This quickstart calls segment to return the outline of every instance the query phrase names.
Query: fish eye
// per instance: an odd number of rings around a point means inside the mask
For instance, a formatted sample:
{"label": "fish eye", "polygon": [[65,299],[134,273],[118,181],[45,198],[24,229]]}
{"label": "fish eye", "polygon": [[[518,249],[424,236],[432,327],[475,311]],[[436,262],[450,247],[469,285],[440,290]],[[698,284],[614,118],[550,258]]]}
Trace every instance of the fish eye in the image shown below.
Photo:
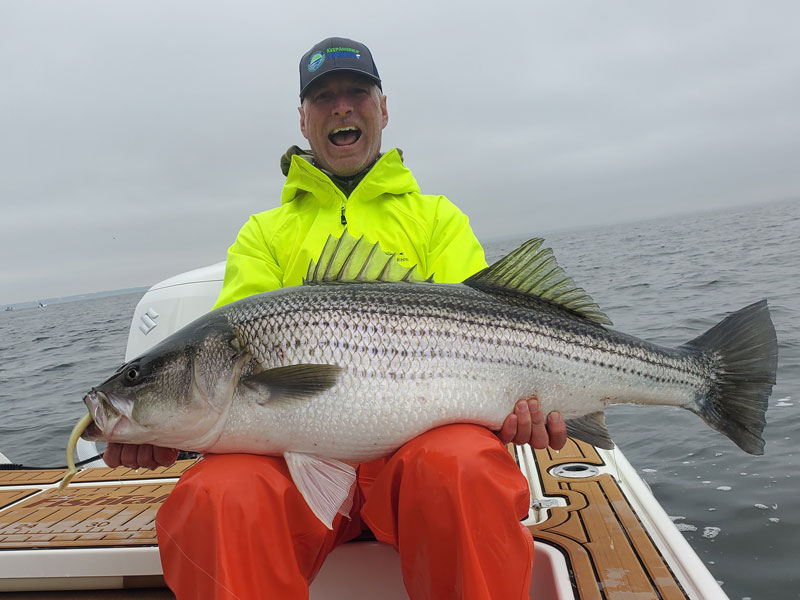
{"label": "fish eye", "polygon": [[139,377],[140,373],[140,369],[138,365],[132,365],[124,370],[123,376],[125,383],[136,383]]}

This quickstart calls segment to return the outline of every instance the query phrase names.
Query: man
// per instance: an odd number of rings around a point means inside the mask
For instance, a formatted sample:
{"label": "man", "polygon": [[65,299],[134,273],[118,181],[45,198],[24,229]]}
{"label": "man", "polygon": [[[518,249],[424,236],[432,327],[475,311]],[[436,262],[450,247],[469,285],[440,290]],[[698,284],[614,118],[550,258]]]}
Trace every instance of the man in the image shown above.
{"label": "man", "polygon": [[[358,484],[349,518],[338,515],[330,531],[312,513],[292,481],[283,458],[247,455],[209,455],[186,472],[158,513],[157,532],[166,581],[179,598],[307,598],[309,584],[332,548],[360,535],[367,526],[378,540],[391,544],[399,551],[405,584],[411,598],[527,598],[533,549],[530,534],[519,522],[529,512],[528,484],[503,444],[511,442],[561,448],[566,441],[566,428],[556,412],[544,419],[536,399],[521,400],[496,435],[485,428],[467,424],[446,425],[418,436],[390,457],[358,465]],[[242,228],[228,253],[225,278],[217,307],[256,293],[299,284],[310,260],[318,257],[329,234],[340,235],[344,228],[394,253],[409,267],[416,264],[423,276],[433,275],[437,282],[459,282],[486,266],[483,250],[469,227],[467,217],[444,197],[423,195],[397,149],[381,154],[381,134],[388,122],[386,98],[370,52],[363,44],[343,38],[328,38],[310,49],[300,62],[300,130],[311,146],[310,154],[294,146],[281,161],[286,180],[279,207],[253,216]],[[109,444],[105,457],[108,465],[154,466],[174,463],[175,450],[152,447]]]}

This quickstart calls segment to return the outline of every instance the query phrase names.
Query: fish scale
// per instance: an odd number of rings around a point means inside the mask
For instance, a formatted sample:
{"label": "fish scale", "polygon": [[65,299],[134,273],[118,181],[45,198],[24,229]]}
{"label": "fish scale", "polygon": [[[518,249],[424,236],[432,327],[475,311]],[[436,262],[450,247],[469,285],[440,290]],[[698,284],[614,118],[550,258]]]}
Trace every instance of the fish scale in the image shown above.
{"label": "fish scale", "polygon": [[[311,413],[304,403],[282,404],[272,418],[283,425],[286,435],[266,452],[282,452],[290,442],[294,448],[304,437],[313,438],[312,446],[300,446],[300,451],[315,451],[337,458],[369,460],[430,427],[447,422],[470,421],[497,428],[519,398],[538,394],[545,410],[561,410],[566,419],[602,410],[613,401],[687,406],[702,389],[704,379],[700,361],[676,351],[641,342],[631,351],[630,338],[618,339],[615,332],[587,323],[572,323],[554,314],[543,317],[527,307],[511,306],[464,285],[364,284],[350,285],[343,295],[339,285],[305,287],[277,299],[269,313],[261,300],[241,301],[226,317],[241,334],[244,344],[260,350],[251,357],[263,371],[294,364],[342,364],[347,370],[338,383],[313,399],[315,408],[341,416],[308,435],[305,420]],[[386,430],[380,447],[363,441],[373,434],[366,426],[380,416]],[[628,361],[625,374],[619,363],[620,357]],[[256,341],[267,339],[273,343],[267,348]],[[254,415],[262,406],[250,403]],[[240,417],[258,424],[258,417]]]}

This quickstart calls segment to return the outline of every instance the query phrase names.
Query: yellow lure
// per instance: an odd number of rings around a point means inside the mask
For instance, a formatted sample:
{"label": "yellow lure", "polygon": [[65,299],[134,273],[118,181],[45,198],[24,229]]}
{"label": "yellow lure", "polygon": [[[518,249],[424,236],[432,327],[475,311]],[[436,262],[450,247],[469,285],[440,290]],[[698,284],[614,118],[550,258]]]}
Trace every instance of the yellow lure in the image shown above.
{"label": "yellow lure", "polygon": [[88,412],[75,426],[69,438],[66,451],[68,470],[64,477],[59,484],[58,490],[63,492],[71,480],[78,472],[74,459],[74,453],[79,437],[84,431],[93,421],[91,416]]}

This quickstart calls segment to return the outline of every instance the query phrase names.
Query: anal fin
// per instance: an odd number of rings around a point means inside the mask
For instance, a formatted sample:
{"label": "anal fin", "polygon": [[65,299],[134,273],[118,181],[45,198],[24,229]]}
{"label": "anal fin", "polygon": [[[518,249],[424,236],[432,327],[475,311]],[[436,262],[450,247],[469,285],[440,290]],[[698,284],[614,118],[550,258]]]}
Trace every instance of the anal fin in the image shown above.
{"label": "anal fin", "polygon": [[616,447],[611,439],[605,423],[605,414],[603,410],[580,417],[566,420],[567,435],[591,444],[599,448],[610,450]]}

